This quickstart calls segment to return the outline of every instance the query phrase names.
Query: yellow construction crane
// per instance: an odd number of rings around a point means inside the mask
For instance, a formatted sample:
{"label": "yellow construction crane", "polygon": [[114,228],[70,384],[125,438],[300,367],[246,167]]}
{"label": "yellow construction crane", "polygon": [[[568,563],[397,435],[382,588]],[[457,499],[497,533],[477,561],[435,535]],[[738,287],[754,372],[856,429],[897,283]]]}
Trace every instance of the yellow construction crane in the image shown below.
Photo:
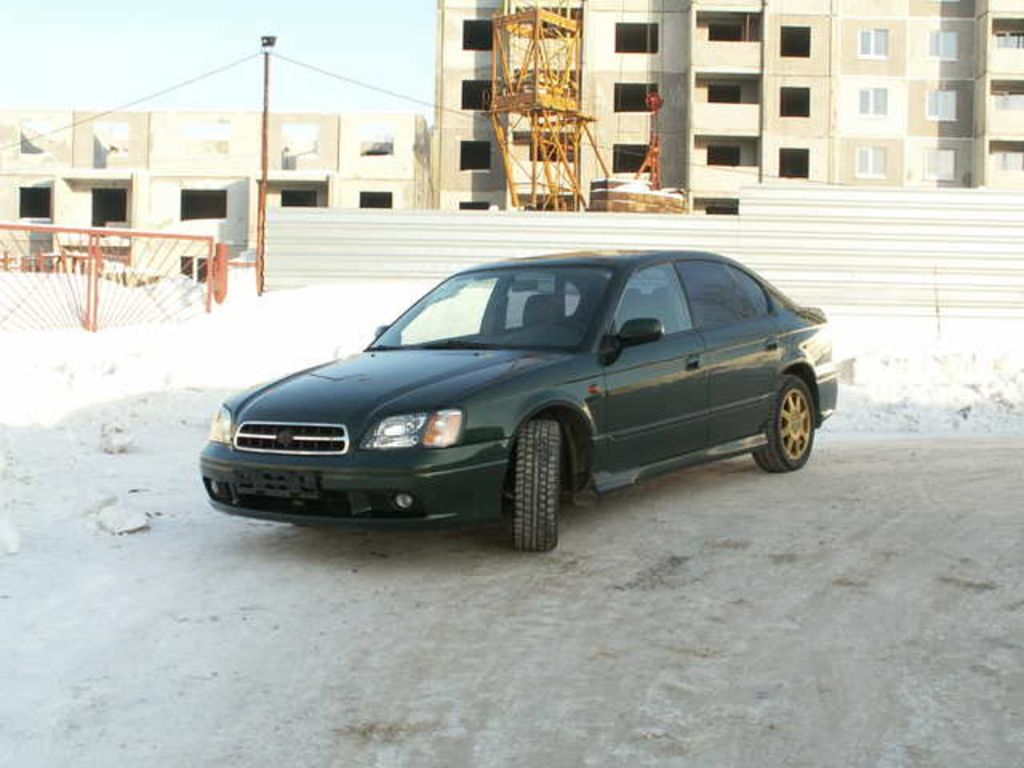
{"label": "yellow construction crane", "polygon": [[[587,207],[581,184],[581,146],[585,137],[590,142],[606,177],[608,170],[596,147],[590,128],[593,119],[582,112],[582,55],[583,25],[580,7],[569,0],[542,0],[544,6],[525,0],[505,0],[493,19],[493,56],[490,116],[503,159],[512,207],[540,210],[580,210]],[[530,152],[525,160],[516,148],[527,144]]]}

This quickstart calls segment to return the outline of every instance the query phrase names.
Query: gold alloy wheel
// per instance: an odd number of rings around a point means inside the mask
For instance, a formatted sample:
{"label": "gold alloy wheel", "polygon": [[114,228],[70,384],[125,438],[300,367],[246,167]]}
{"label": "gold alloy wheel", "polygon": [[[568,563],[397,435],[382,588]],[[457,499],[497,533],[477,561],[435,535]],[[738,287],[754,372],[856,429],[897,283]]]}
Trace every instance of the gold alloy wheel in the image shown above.
{"label": "gold alloy wheel", "polygon": [[792,389],[786,395],[781,409],[780,420],[780,435],[783,449],[788,459],[792,461],[798,461],[804,456],[810,444],[812,424],[810,408],[806,397],[803,392],[798,389]]}

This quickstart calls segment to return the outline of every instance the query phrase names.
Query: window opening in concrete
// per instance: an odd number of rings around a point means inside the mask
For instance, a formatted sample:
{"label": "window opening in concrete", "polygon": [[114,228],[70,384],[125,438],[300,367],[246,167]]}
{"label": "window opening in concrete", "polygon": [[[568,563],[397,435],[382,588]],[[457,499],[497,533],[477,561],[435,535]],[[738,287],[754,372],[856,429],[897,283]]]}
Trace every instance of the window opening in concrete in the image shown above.
{"label": "window opening in concrete", "polygon": [[462,141],[460,148],[460,169],[465,171],[468,170],[489,170],[491,158],[491,145],[489,141]]}
{"label": "window opening in concrete", "polygon": [[810,88],[796,87],[784,87],[780,89],[780,117],[798,117],[803,118],[810,117]]}
{"label": "window opening in concrete", "polygon": [[208,190],[182,189],[181,194],[181,220],[216,219],[227,219],[227,190]]}
{"label": "window opening in concrete", "polygon": [[615,34],[615,49],[617,53],[659,53],[659,25],[655,23],[617,23]]}
{"label": "window opening in concrete", "polygon": [[459,203],[459,210],[484,211],[489,210],[491,204],[487,201],[463,201]]}
{"label": "window opening in concrete", "polygon": [[111,157],[127,155],[129,150],[128,142],[131,134],[130,125],[124,122],[96,122],[93,126],[93,165],[97,168],[107,168]]}
{"label": "window opening in concrete", "polygon": [[779,152],[779,175],[783,178],[798,178],[805,179],[809,177],[809,150],[801,148],[782,148]]}
{"label": "window opening in concrete", "polygon": [[493,46],[493,35],[492,22],[489,20],[466,20],[463,24],[463,50],[488,51],[492,50]]}
{"label": "window opening in concrete", "polygon": [[26,219],[39,219],[52,220],[52,187],[21,187],[19,191],[19,218]]}
{"label": "window opening in concrete", "polygon": [[111,224],[122,225],[128,225],[127,189],[119,188],[112,189],[92,189],[92,227],[105,227]]}
{"label": "window opening in concrete", "polygon": [[724,198],[720,199],[710,198],[712,199],[699,199],[695,201],[696,208],[703,210],[706,215],[738,215],[739,211],[739,199]]}
{"label": "window opening in concrete", "polygon": [[282,137],[282,170],[295,170],[299,168],[303,158],[315,157],[319,155],[320,126],[315,123],[286,123],[281,127]]}
{"label": "window opening in concrete", "polygon": [[320,207],[318,192],[314,189],[283,189],[281,192],[281,207]]}
{"label": "window opening in concrete", "polygon": [[741,162],[741,148],[737,145],[715,144],[707,146],[707,164],[710,166],[739,166]]}
{"label": "window opening in concrete", "polygon": [[359,127],[360,141],[360,155],[366,157],[393,156],[394,152],[395,139],[393,127],[387,124],[364,124]]}
{"label": "window opening in concrete", "polygon": [[490,109],[492,92],[492,84],[490,80],[464,80],[462,83],[462,109],[466,110],[485,111]]}
{"label": "window opening in concrete", "polygon": [[390,192],[369,192],[365,191],[360,193],[359,207],[363,209],[389,209],[393,208],[393,194]]}
{"label": "window opening in concrete", "polygon": [[707,85],[707,99],[709,103],[742,103],[742,87],[738,84],[714,83]]}
{"label": "window opening in concrete", "polygon": [[190,144],[190,150],[197,153],[206,154],[226,154],[230,151],[231,123],[226,120],[188,123],[184,125],[183,131]]}
{"label": "window opening in concrete", "polygon": [[781,48],[780,53],[782,57],[810,58],[811,54],[811,27],[782,26],[781,31]]}
{"label": "window opening in concrete", "polygon": [[614,112],[648,112],[647,97],[648,92],[658,93],[658,83],[615,83],[614,88]]}
{"label": "window opening in concrete", "polygon": [[639,171],[648,152],[648,145],[644,144],[615,144],[613,147],[613,173],[635,173]]}
{"label": "window opening in concrete", "polygon": [[42,142],[54,129],[52,124],[46,121],[34,120],[23,120],[20,125],[20,154],[27,155],[40,155],[46,152]]}

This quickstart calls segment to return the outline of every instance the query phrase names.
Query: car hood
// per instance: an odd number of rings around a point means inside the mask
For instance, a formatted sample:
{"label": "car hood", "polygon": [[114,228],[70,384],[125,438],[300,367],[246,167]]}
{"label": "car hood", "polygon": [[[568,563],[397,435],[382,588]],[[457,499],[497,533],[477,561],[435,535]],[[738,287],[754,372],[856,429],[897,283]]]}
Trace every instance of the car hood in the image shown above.
{"label": "car hood", "polygon": [[457,406],[463,398],[483,387],[564,358],[566,354],[516,350],[396,350],[365,353],[298,373],[250,392],[231,404],[236,421],[271,421],[321,423],[344,423],[353,431],[359,431],[380,417],[395,413]]}

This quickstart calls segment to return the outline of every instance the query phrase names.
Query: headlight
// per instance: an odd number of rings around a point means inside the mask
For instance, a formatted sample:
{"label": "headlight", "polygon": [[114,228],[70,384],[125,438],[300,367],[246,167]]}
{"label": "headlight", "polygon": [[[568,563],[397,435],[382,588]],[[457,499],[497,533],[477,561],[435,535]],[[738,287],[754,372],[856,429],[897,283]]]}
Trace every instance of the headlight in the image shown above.
{"label": "headlight", "polygon": [[222,406],[217,412],[213,418],[210,429],[209,438],[211,442],[221,443],[230,445],[233,437],[232,430],[233,432],[232,416],[230,412],[226,407]]}
{"label": "headlight", "polygon": [[444,448],[455,444],[459,440],[463,418],[462,410],[450,409],[429,413],[417,413],[394,416],[386,418],[377,423],[367,434],[362,443],[362,449],[383,449],[408,448],[420,445],[433,448]]}

